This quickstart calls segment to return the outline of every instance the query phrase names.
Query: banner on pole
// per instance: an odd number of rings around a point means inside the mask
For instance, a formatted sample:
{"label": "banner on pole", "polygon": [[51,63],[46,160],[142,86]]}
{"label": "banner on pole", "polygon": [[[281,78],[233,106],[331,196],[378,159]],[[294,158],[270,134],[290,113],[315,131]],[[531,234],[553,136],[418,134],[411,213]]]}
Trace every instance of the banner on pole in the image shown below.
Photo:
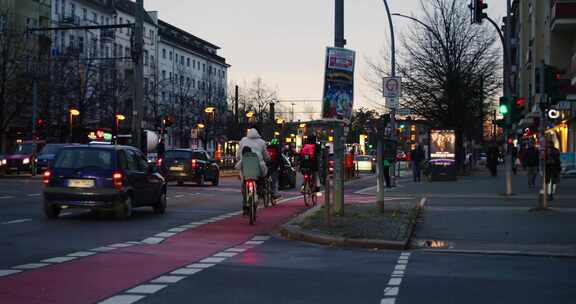
{"label": "banner on pole", "polygon": [[354,77],[355,55],[354,51],[342,48],[336,48],[328,47],[327,50],[325,70],[325,77],[323,97],[323,109],[322,114],[323,119],[337,120],[349,122],[352,116],[354,88]]}

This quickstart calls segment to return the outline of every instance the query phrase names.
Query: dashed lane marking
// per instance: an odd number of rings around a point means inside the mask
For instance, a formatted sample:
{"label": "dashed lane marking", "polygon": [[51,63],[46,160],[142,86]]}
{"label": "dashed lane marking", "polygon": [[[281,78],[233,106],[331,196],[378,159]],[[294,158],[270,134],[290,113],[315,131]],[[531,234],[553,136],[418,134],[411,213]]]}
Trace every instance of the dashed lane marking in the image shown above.
{"label": "dashed lane marking", "polygon": [[74,257],[69,256],[65,257],[58,257],[46,259],[41,261],[41,262],[46,263],[61,263],[77,259],[77,257]]}
{"label": "dashed lane marking", "polygon": [[31,197],[38,197],[42,195],[40,194],[29,194],[26,196]]}
{"label": "dashed lane marking", "polygon": [[149,282],[154,283],[159,283],[163,284],[170,283],[176,283],[185,278],[185,276],[163,275],[165,276],[161,276]]}
{"label": "dashed lane marking", "polygon": [[6,276],[22,272],[22,270],[7,269],[1,270],[0,268],[0,277]]}
{"label": "dashed lane marking", "polygon": [[198,268],[205,269],[213,266],[216,264],[210,263],[194,263],[187,266],[185,267],[190,268]]}
{"label": "dashed lane marking", "polygon": [[146,296],[140,295],[119,295],[98,303],[101,304],[131,304],[136,302],[144,298]]}
{"label": "dashed lane marking", "polygon": [[19,220],[14,220],[1,223],[4,225],[15,224],[22,223],[30,221],[32,221],[32,219],[17,219]]}
{"label": "dashed lane marking", "polygon": [[16,197],[13,196],[0,196],[0,199],[12,199]]}
{"label": "dashed lane marking", "polygon": [[411,253],[407,252],[402,252],[398,259],[397,263],[393,271],[389,280],[387,286],[384,290],[384,297],[381,299],[380,304],[395,304],[398,296],[403,279],[405,274],[405,270],[407,266]]}
{"label": "dashed lane marking", "polygon": [[170,273],[172,275],[190,275],[194,274],[203,270],[204,269],[198,268],[180,268],[182,269],[178,269]]}
{"label": "dashed lane marking", "polygon": [[50,265],[47,263],[28,263],[30,264],[25,264],[12,267],[13,269],[17,269],[26,270],[35,269],[47,266]]}
{"label": "dashed lane marking", "polygon": [[127,291],[127,293],[148,294],[153,294],[157,292],[166,287],[167,287],[167,285],[157,284],[144,284],[133,288]]}

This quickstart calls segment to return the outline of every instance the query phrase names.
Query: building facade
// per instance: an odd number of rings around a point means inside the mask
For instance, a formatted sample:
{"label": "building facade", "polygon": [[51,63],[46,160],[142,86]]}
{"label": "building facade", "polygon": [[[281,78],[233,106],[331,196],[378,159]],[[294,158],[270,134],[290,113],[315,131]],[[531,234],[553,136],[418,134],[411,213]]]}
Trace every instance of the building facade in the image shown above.
{"label": "building facade", "polygon": [[524,140],[531,140],[538,141],[537,134],[540,115],[540,103],[544,101],[541,87],[540,70],[544,64],[552,66],[560,71],[559,75],[562,85],[561,89],[566,96],[566,100],[561,101],[555,107],[560,113],[559,119],[550,119],[546,133],[549,143],[557,148],[569,158],[576,152],[576,56],[576,0],[514,0],[513,4],[512,21],[512,48],[511,52],[512,66],[512,77],[510,81],[516,98],[526,100],[526,109],[524,115],[518,126]]}

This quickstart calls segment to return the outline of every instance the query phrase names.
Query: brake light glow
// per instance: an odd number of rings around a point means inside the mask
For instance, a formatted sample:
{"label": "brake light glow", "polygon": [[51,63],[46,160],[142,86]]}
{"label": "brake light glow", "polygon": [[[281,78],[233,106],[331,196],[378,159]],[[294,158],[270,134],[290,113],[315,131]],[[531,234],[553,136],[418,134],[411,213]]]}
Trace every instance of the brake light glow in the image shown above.
{"label": "brake light glow", "polygon": [[51,175],[51,172],[49,171],[45,171],[43,174],[42,179],[44,184],[49,184]]}
{"label": "brake light glow", "polygon": [[193,169],[196,169],[198,166],[197,160],[196,159],[192,159],[191,161],[191,165]]}
{"label": "brake light glow", "polygon": [[123,184],[123,175],[120,173],[114,173],[112,177],[113,177],[113,180],[114,188],[118,190],[122,188]]}
{"label": "brake light glow", "polygon": [[247,186],[248,190],[252,192],[254,191],[254,187],[255,185],[254,181],[247,181]]}
{"label": "brake light glow", "polygon": [[163,161],[163,159],[162,158],[158,158],[157,161],[157,166],[161,166]]}

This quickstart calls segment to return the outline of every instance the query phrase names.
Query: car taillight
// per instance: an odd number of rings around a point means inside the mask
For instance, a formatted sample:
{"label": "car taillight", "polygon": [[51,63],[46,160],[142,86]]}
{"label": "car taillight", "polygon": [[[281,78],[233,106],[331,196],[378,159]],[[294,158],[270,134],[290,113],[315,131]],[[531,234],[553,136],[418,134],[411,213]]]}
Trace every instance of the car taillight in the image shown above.
{"label": "car taillight", "polygon": [[123,184],[123,175],[120,173],[114,173],[112,177],[113,177],[113,181],[114,187],[115,189],[119,190],[122,188]]}
{"label": "car taillight", "polygon": [[158,158],[157,161],[157,166],[161,166],[163,161],[161,158]]}
{"label": "car taillight", "polygon": [[51,175],[51,172],[49,171],[45,171],[43,174],[42,179],[44,184],[49,184]]}
{"label": "car taillight", "polygon": [[198,167],[198,164],[196,159],[192,159],[191,164],[192,168],[195,169]]}
{"label": "car taillight", "polygon": [[307,174],[304,175],[304,180],[307,181],[308,181],[309,177],[309,175]]}

